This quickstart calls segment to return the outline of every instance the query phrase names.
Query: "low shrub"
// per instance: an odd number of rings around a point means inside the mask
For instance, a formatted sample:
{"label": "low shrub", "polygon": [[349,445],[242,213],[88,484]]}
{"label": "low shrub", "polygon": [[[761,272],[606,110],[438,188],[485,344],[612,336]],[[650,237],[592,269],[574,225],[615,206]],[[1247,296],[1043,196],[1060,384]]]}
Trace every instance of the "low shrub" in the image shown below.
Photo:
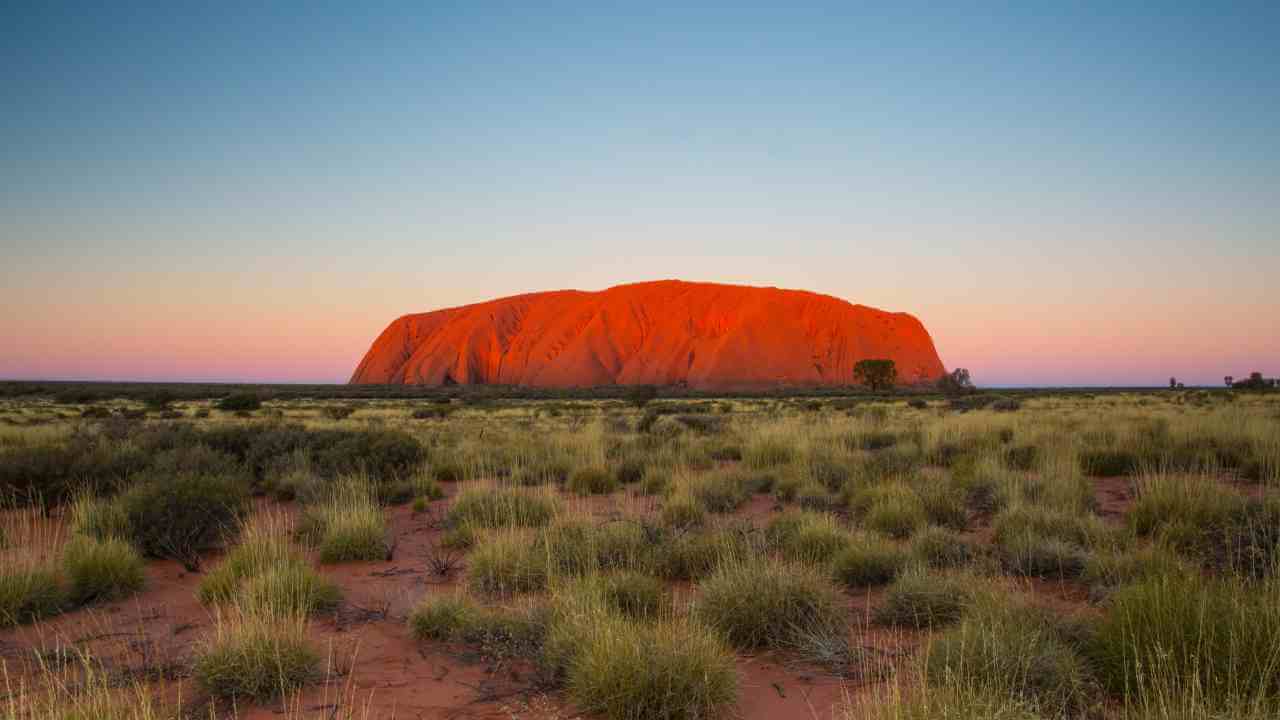
{"label": "low shrub", "polygon": [[614,467],[614,481],[621,486],[640,482],[644,477],[648,469],[648,461],[642,457],[626,457]]}
{"label": "low shrub", "polygon": [[670,485],[670,478],[668,473],[663,469],[655,467],[649,467],[645,472],[640,484],[640,493],[648,496],[664,494],[668,489]]}
{"label": "low shrub", "polygon": [[1025,472],[1035,469],[1039,454],[1039,449],[1034,445],[1020,445],[1006,449],[1003,455],[1004,464],[1010,469]]}
{"label": "low shrub", "polygon": [[741,446],[736,444],[721,443],[713,445],[709,451],[709,456],[714,460],[721,462],[737,462],[743,460],[743,452]]}
{"label": "low shrub", "polygon": [[351,416],[355,411],[354,407],[343,405],[327,406],[322,409],[322,414],[329,419],[336,421],[341,421]]}
{"label": "low shrub", "polygon": [[891,432],[885,431],[870,431],[861,433],[853,438],[852,445],[857,448],[868,451],[876,451],[886,449],[895,446],[898,441],[897,435]]}
{"label": "low shrub", "polygon": [[432,462],[431,471],[434,479],[439,482],[444,483],[450,483],[461,482],[467,478],[467,472],[464,466],[460,462],[446,461]]}
{"label": "low shrub", "polygon": [[1099,477],[1116,477],[1135,474],[1141,469],[1141,461],[1137,454],[1128,450],[1103,448],[1099,449],[1084,450],[1080,454],[1081,468],[1086,474]]}
{"label": "low shrub", "polygon": [[254,393],[242,392],[237,392],[220,399],[216,405],[217,409],[228,412],[249,411],[257,410],[261,408],[262,402],[258,395]]}
{"label": "low shrub", "polygon": [[119,498],[130,529],[132,543],[147,556],[180,560],[189,570],[199,569],[201,552],[220,545],[235,534],[249,507],[249,492],[247,483],[239,476],[210,476],[187,475],[175,477],[151,477],[140,482]]}
{"label": "low shrub", "polygon": [[[773,487],[772,492],[775,499],[782,503],[795,502],[805,484],[804,478],[794,475],[783,475],[776,480]],[[817,490],[825,492],[820,486],[816,486]]]}

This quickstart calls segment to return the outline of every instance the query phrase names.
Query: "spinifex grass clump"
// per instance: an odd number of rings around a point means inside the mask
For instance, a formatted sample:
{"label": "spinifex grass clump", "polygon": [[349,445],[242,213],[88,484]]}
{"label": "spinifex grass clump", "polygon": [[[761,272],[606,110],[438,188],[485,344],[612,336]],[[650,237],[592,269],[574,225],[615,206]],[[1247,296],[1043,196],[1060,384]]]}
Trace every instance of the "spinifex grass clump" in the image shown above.
{"label": "spinifex grass clump", "polygon": [[759,559],[749,559],[723,566],[699,584],[701,593],[696,610],[697,617],[723,635],[733,646],[745,649],[762,648],[797,648],[808,634],[825,636],[843,633],[844,622],[839,592],[822,573],[811,567]]}
{"label": "spinifex grass clump", "polygon": [[818,564],[825,563],[850,544],[851,536],[831,514],[789,511],[774,518],[766,529],[766,539],[785,559]]}
{"label": "spinifex grass clump", "polygon": [[549,577],[551,559],[545,547],[539,547],[533,534],[527,530],[507,530],[496,532],[486,537],[469,555],[468,585],[473,592],[483,595],[496,596],[539,591],[545,588]]}
{"label": "spinifex grass clump", "polygon": [[549,523],[559,511],[560,504],[555,495],[544,491],[507,488],[491,488],[473,487],[462,491],[453,500],[447,518],[448,523],[452,526],[469,525],[484,528],[525,527],[540,527]]}
{"label": "spinifex grass clump", "polygon": [[1080,579],[1089,585],[1094,596],[1101,596],[1126,585],[1155,578],[1178,576],[1192,573],[1193,567],[1167,548],[1156,546],[1134,549],[1111,549],[1092,554]]}
{"label": "spinifex grass clump", "polygon": [[50,617],[63,611],[70,604],[57,572],[51,567],[44,567],[25,564],[17,564],[0,569],[0,628],[30,622]]}
{"label": "spinifex grass clump", "polygon": [[743,462],[749,467],[755,469],[768,469],[789,464],[796,458],[796,450],[793,444],[782,438],[764,436],[754,438],[746,446],[743,452]]}
{"label": "spinifex grass clump", "polygon": [[1088,649],[1102,680],[1116,694],[1199,697],[1209,706],[1221,710],[1244,707],[1262,707],[1280,713],[1280,603],[1275,602],[1280,588],[1274,580],[1263,583],[1249,583],[1234,579],[1207,579],[1195,573],[1175,576],[1152,577],[1119,590],[1112,596],[1109,610],[1097,624]]}
{"label": "spinifex grass clump", "polygon": [[970,542],[957,533],[941,527],[929,527],[916,535],[911,544],[912,555],[919,561],[932,568],[944,569],[961,567],[969,563],[974,559],[976,552]]}
{"label": "spinifex grass clump", "polygon": [[562,679],[571,699],[580,709],[614,720],[640,720],[650,718],[669,720],[691,720],[719,716],[737,698],[737,675],[732,654],[714,631],[689,618],[631,619],[621,613],[609,600],[607,583],[594,579],[557,588],[553,594],[545,643],[540,654],[542,662],[554,676]]}
{"label": "spinifex grass clump", "polygon": [[566,684],[570,697],[584,710],[612,720],[693,720],[719,715],[737,699],[737,674],[732,656],[712,631],[686,619],[673,619],[647,624],[616,617],[605,616],[593,622],[567,665]]}
{"label": "spinifex grass clump", "polygon": [[222,563],[207,574],[199,586],[198,594],[202,603],[213,605],[236,603],[256,611],[277,611],[289,614],[306,614],[330,610],[338,604],[341,595],[337,586],[314,570],[300,551],[292,543],[292,525],[282,516],[266,514],[247,524],[241,535],[241,542],[229,551]]}
{"label": "spinifex grass clump", "polygon": [[1096,702],[1095,684],[1085,661],[1077,651],[1072,634],[1046,611],[1024,605],[1005,596],[986,595],[976,601],[963,621],[926,646],[924,664],[929,682],[936,688],[951,688],[960,692],[976,691],[982,695],[1009,698],[1047,717],[1086,717],[1086,709]]}
{"label": "spinifex grass clump", "polygon": [[964,582],[958,578],[930,573],[920,568],[912,568],[901,574],[889,588],[882,603],[874,612],[874,619],[880,624],[905,627],[922,628],[942,626],[959,620],[971,598],[971,593]]}
{"label": "spinifex grass clump", "polygon": [[700,526],[706,522],[707,514],[705,507],[694,497],[686,491],[681,491],[671,496],[664,502],[661,514],[662,523],[667,527],[679,530],[686,530]]}
{"label": "spinifex grass clump", "polygon": [[250,610],[236,610],[216,618],[213,634],[198,647],[193,670],[196,680],[205,691],[217,697],[261,701],[284,695],[320,677],[320,657],[306,639],[307,623],[304,615]]}
{"label": "spinifex grass clump", "polygon": [[365,478],[350,477],[335,482],[321,501],[307,509],[303,521],[303,533],[317,548],[320,561],[326,563],[381,560],[386,559],[388,550],[386,539],[387,532],[385,516],[376,499],[374,489]]}
{"label": "spinifex grass clump", "polygon": [[891,537],[900,539],[909,537],[927,522],[925,507],[919,496],[907,485],[898,483],[870,487],[853,495],[850,500],[850,509],[859,516],[866,527]]}
{"label": "spinifex grass clump", "polygon": [[411,611],[408,621],[410,631],[415,639],[475,643],[485,656],[498,660],[520,657],[535,658],[539,652],[547,630],[545,612],[542,605],[532,605],[512,607],[484,607],[463,593],[427,595]]}
{"label": "spinifex grass clump", "polygon": [[1002,512],[994,522],[994,542],[1005,568],[1010,572],[1026,576],[1070,578],[1078,577],[1086,569],[1090,548],[1111,546],[1122,539],[1103,525],[1100,519],[1092,515],[1078,515],[1046,508],[1024,505]]}
{"label": "spinifex grass clump", "polygon": [[77,537],[70,541],[64,551],[63,566],[67,578],[69,599],[74,605],[82,605],[97,601],[111,600],[139,591],[145,583],[145,570],[143,558],[128,542],[117,538],[109,538],[102,540],[86,537]]}
{"label": "spinifex grass clump", "polygon": [[859,588],[883,585],[892,581],[903,571],[910,559],[908,554],[889,541],[866,533],[857,537],[835,556],[832,562],[832,571],[836,580],[847,587]]}
{"label": "spinifex grass clump", "polygon": [[1148,474],[1137,479],[1138,500],[1129,518],[1131,528],[1139,535],[1154,536],[1180,552],[1193,555],[1217,567],[1247,575],[1262,576],[1273,572],[1280,557],[1280,495],[1272,494],[1261,498],[1249,499],[1221,486],[1210,476]]}
{"label": "spinifex grass clump", "polygon": [[713,513],[730,513],[737,509],[747,498],[747,493],[742,484],[742,476],[738,473],[726,471],[716,471],[687,480],[688,493],[700,506]]}
{"label": "spinifex grass clump", "polygon": [[474,602],[462,595],[429,595],[417,604],[410,614],[408,621],[411,633],[418,640],[428,640],[447,641],[461,638],[466,630],[471,627],[480,609]]}
{"label": "spinifex grass clump", "polygon": [[622,520],[603,523],[596,523],[588,517],[578,518],[569,517],[560,519],[537,533],[535,545],[544,553],[551,568],[558,573],[568,575],[582,575],[602,570],[617,569],[647,569],[652,566],[656,528],[647,528],[634,521]]}
{"label": "spinifex grass clump", "polygon": [[602,596],[609,607],[627,617],[638,619],[652,619],[661,617],[669,612],[671,605],[671,594],[664,582],[653,576],[633,571],[626,571],[602,576],[600,580]]}
{"label": "spinifex grass clump", "polygon": [[129,538],[133,535],[127,512],[121,502],[105,498],[98,497],[91,493],[82,491],[75,496],[71,505],[70,522],[72,529],[78,534],[101,540],[109,538]]}

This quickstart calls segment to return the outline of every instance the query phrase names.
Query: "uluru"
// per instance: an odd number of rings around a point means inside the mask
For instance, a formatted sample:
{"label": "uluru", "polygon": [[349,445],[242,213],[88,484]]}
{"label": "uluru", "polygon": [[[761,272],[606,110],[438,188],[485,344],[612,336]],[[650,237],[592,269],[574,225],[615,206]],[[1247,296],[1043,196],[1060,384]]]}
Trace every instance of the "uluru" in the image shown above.
{"label": "uluru", "polygon": [[493,384],[559,388],[641,384],[680,385],[703,389],[759,388],[773,386],[833,386],[854,384],[853,366],[862,359],[893,359],[901,383],[936,381],[945,371],[929,334],[921,322],[909,314],[888,312],[810,291],[666,280],[622,285],[595,292],[564,290],[519,295],[469,305],[398,317],[378,336],[351,376],[351,384]]}

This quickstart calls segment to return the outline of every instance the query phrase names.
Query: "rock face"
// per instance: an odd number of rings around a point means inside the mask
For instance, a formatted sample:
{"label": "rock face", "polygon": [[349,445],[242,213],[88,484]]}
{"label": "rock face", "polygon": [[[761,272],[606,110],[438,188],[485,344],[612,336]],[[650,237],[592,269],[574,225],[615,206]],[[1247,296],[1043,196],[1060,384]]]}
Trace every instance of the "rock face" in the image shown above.
{"label": "rock face", "polygon": [[686,385],[704,389],[745,389],[775,386],[851,385],[855,362],[870,358],[894,359],[901,383],[937,380],[945,371],[928,332],[916,318],[904,313],[891,313],[804,291],[676,281],[659,281],[618,286],[597,292],[567,290],[520,295],[476,304],[399,317],[378,336],[351,377],[352,384],[501,384],[546,387],[585,387],[618,384]]}

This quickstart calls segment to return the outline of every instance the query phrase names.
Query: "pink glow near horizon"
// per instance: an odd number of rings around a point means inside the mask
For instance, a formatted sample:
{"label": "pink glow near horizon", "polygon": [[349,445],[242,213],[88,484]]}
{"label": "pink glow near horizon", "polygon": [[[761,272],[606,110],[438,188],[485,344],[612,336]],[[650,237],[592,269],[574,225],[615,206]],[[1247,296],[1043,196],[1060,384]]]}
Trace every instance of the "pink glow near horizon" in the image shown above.
{"label": "pink glow near horizon", "polygon": [[[258,306],[248,303],[164,303],[143,308],[134,304],[29,306],[0,320],[0,330],[12,341],[0,355],[0,379],[40,379],[268,382],[345,382],[373,339],[393,318],[406,311],[425,311],[434,307],[390,308],[396,300],[360,307],[330,304],[320,312],[309,311],[305,300]],[[996,385],[1162,385],[1171,374],[1190,384],[1218,384],[1224,374],[1242,376],[1253,370],[1276,375],[1275,359],[1280,356],[1280,337],[1233,316],[1224,307],[1179,308],[1176,313],[1151,305],[1114,313],[1092,305],[1076,307],[982,307],[970,309],[945,306],[913,310],[931,332],[946,367],[968,367],[978,382]],[[434,306],[441,307],[476,300],[456,291],[441,294]],[[1257,307],[1249,317],[1266,322],[1265,307]]]}

